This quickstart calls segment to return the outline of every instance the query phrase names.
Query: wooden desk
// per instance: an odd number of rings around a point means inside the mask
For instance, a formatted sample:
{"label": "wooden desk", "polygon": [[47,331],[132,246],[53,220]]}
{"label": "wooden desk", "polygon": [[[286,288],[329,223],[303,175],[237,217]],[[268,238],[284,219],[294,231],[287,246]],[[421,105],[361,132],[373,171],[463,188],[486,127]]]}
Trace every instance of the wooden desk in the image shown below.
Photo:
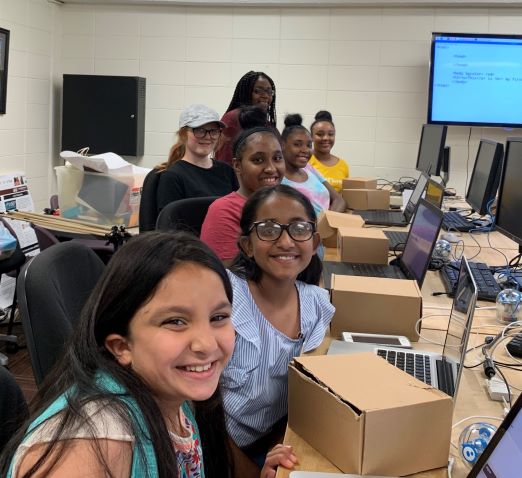
{"label": "wooden desk", "polygon": [[[454,423],[472,415],[502,417],[503,403],[489,400],[485,386],[483,369],[481,366],[474,369],[464,369],[454,410]],[[445,290],[437,271],[428,271],[422,290],[424,301],[422,315],[441,314],[424,320],[421,334],[428,339],[441,342],[443,340],[451,305],[451,299],[444,295],[435,296],[431,293]],[[339,473],[341,471],[289,428],[287,428],[284,443],[292,446],[299,460],[296,470],[310,470]],[[502,327],[496,322],[494,310],[478,310],[475,313],[470,339],[469,348],[483,343],[485,335],[495,335]],[[465,237],[465,256],[470,257],[476,254],[475,260],[492,264],[499,264],[500,254],[484,243],[481,247],[468,245],[473,239]],[[505,253],[510,258],[518,252],[518,245],[494,231],[490,236],[491,243]],[[465,478],[470,470],[460,458],[457,449],[451,446],[450,455],[456,458],[452,474],[453,478]],[[502,369],[508,382],[518,388],[522,388],[522,376],[514,370]],[[411,475],[417,478],[447,478],[447,470],[444,468]],[[481,349],[469,351],[466,357],[466,365],[474,365],[482,360]],[[477,419],[466,422],[454,429],[452,435],[452,443],[457,444],[459,435],[463,428]],[[501,346],[495,350],[495,357],[507,362],[511,361]],[[429,350],[440,350],[439,346],[427,343],[421,339],[417,346]],[[334,250],[325,250],[325,260],[335,260],[338,253]],[[290,471],[281,467],[277,471],[276,478],[288,478]],[[322,345],[315,353],[325,353],[331,338],[327,337]],[[479,301],[477,307],[485,307],[495,305],[487,302]],[[513,402],[520,392],[513,389]],[[497,425],[499,422],[484,419]],[[442,306],[446,310],[439,310]]]}

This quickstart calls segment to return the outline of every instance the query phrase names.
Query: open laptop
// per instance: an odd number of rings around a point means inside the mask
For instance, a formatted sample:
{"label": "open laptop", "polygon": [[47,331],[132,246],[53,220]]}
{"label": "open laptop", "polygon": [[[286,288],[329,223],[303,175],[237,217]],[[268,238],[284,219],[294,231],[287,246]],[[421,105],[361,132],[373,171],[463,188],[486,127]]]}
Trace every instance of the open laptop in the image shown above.
{"label": "open laptop", "polygon": [[521,394],[493,436],[473,467],[467,478],[519,478],[521,474],[520,464],[522,463],[522,396]]}
{"label": "open laptop", "polygon": [[353,213],[361,216],[367,225],[380,225],[406,227],[410,222],[414,214],[418,201],[422,196],[427,185],[429,177],[425,173],[421,173],[417,181],[416,185],[404,210],[405,211],[377,210],[354,210]]}
{"label": "open laptop", "polygon": [[465,356],[477,298],[477,286],[469,267],[468,261],[463,257],[459,274],[459,278],[446,333],[443,350],[441,354],[419,350],[411,350],[366,344],[355,344],[337,341],[333,342],[328,354],[345,353],[355,353],[371,350],[392,364],[420,380],[435,387],[453,397],[456,395],[462,371]]}
{"label": "open laptop", "polygon": [[[444,186],[432,179],[429,179],[427,185],[424,199],[428,202],[441,209],[444,193]],[[402,231],[383,231],[389,240],[389,249],[395,251],[403,251],[408,236],[408,232]]]}
{"label": "open laptop", "polygon": [[421,287],[431,259],[432,252],[440,230],[443,214],[441,210],[420,198],[415,216],[410,229],[403,254],[397,261],[397,265],[355,264],[343,262],[323,262],[323,280],[325,288],[331,289],[331,274],[364,276],[371,277],[382,277],[404,279],[415,279],[420,287]]}

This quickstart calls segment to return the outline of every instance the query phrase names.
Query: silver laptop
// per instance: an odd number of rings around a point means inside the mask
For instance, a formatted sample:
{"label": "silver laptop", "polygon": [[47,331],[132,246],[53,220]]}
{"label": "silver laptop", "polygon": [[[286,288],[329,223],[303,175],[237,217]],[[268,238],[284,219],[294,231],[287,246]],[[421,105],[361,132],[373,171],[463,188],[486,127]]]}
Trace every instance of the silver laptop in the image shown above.
{"label": "silver laptop", "polygon": [[461,263],[459,277],[451,311],[442,354],[418,350],[409,350],[365,344],[354,344],[346,343],[345,347],[336,340],[334,346],[329,349],[328,354],[361,352],[371,350],[392,364],[420,380],[435,387],[453,397],[456,395],[462,371],[471,326],[477,298],[477,286],[469,267],[468,261],[463,257]]}

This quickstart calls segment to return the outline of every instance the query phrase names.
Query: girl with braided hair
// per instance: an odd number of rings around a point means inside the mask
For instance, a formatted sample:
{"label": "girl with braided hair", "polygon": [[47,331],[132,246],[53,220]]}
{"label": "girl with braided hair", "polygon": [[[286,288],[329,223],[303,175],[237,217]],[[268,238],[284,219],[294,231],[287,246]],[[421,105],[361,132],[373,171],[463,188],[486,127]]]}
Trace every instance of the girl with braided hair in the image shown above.
{"label": "girl with braided hair", "polygon": [[232,143],[234,139],[242,129],[239,120],[239,113],[241,107],[252,105],[260,108],[266,113],[266,126],[271,127],[276,131],[276,91],[274,82],[268,75],[262,72],[248,71],[237,83],[232,99],[228,108],[222,118],[222,122],[227,125],[223,132],[225,137],[224,144],[216,153],[216,159],[232,165]]}

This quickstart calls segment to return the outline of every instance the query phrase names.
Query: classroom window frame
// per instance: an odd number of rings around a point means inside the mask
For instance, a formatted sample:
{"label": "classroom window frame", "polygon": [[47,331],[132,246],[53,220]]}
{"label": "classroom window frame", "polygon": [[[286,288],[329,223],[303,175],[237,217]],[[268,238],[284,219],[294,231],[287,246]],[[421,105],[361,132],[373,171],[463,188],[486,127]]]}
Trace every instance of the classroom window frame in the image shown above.
{"label": "classroom window frame", "polygon": [[10,31],[4,28],[0,28],[0,114],[6,114],[7,87],[8,71],[9,43],[10,35]]}

